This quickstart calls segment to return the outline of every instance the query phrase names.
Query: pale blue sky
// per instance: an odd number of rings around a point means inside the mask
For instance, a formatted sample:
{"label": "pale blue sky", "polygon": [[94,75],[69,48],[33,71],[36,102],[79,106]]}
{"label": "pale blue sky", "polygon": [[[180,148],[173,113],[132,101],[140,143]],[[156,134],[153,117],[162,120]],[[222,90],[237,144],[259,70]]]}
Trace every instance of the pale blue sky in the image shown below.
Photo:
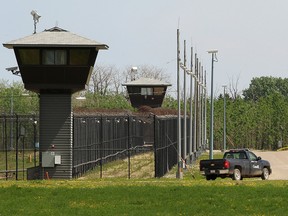
{"label": "pale blue sky", "polygon": [[[47,1],[33,0],[10,0],[1,2],[0,25],[1,29],[0,40],[3,43],[29,35],[33,33],[33,20],[30,12],[35,9],[42,16],[37,27],[38,32],[56,25],[77,34],[109,45],[109,50],[99,52],[97,63],[111,64],[122,70],[130,65],[136,66],[146,64],[163,68],[171,77],[170,81],[173,85],[170,91],[176,90],[176,29],[180,28],[181,46],[183,46],[183,39],[187,40],[187,50],[192,44],[197,51],[202,63],[207,71],[208,89],[210,85],[211,57],[206,51],[212,49],[219,49],[218,58],[219,62],[215,63],[214,78],[215,94],[222,92],[222,85],[231,83],[231,80],[239,78],[239,90],[247,89],[252,78],[262,76],[288,77],[288,0],[244,0],[240,1],[232,0],[125,0],[51,0]],[[5,68],[17,65],[13,51],[0,46],[0,79],[11,80],[20,80],[19,78],[8,73]]]}

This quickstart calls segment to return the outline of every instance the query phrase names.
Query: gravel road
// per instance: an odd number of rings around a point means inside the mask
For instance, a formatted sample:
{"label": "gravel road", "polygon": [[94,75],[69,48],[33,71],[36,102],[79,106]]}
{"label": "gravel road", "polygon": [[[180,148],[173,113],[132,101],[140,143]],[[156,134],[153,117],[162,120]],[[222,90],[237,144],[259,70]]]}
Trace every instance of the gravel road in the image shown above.
{"label": "gravel road", "polygon": [[269,180],[288,180],[288,151],[281,151],[277,152],[273,151],[257,151],[254,153],[258,156],[261,156],[262,159],[267,160],[270,162],[272,169],[272,173],[269,177]]}

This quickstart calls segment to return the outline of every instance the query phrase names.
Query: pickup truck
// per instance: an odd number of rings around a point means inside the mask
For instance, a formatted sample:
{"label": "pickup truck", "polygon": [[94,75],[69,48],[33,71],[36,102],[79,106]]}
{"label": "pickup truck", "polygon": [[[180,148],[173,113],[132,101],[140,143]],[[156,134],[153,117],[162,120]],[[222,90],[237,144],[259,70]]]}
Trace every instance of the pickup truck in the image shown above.
{"label": "pickup truck", "polygon": [[206,177],[206,180],[214,180],[218,177],[225,178],[230,177],[234,180],[242,180],[243,178],[260,177],[264,180],[268,180],[269,176],[272,172],[272,170],[269,162],[258,157],[252,152],[247,149],[235,149],[224,152],[223,159],[219,159],[201,160],[200,163],[200,173]]}

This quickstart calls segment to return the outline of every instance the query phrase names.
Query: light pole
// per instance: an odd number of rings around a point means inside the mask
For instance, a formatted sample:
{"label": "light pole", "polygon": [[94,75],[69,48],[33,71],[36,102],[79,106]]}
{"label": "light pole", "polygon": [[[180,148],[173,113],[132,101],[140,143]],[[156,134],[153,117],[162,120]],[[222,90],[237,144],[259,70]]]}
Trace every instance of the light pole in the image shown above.
{"label": "light pole", "polygon": [[223,97],[224,101],[224,110],[223,125],[223,150],[225,153],[226,149],[226,95],[225,97],[226,93],[226,87],[228,86],[224,85],[221,87],[223,87],[224,93]]}
{"label": "light pole", "polygon": [[211,75],[211,96],[210,113],[210,145],[209,158],[212,159],[213,159],[213,135],[214,117],[214,109],[213,92],[213,78],[214,62],[217,61],[216,54],[219,51],[217,50],[211,50],[207,52],[210,54],[212,54],[212,58]]}
{"label": "light pole", "polygon": [[[184,161],[186,161],[187,149],[187,106],[186,89],[186,70],[184,70],[183,78],[184,86],[183,84],[184,92],[183,96],[184,102],[184,123],[183,134],[184,138],[183,143],[184,143],[183,148],[182,157]],[[184,40],[184,67],[186,67],[186,40]]]}
{"label": "light pole", "polygon": [[180,48],[179,43],[180,45],[179,39],[180,33],[178,28],[177,31],[177,143],[178,141],[177,150],[177,162],[178,164],[177,169],[176,178],[182,179],[183,178],[182,163],[181,157],[182,153],[181,148],[181,113],[180,94],[180,63],[181,59],[180,58]]}

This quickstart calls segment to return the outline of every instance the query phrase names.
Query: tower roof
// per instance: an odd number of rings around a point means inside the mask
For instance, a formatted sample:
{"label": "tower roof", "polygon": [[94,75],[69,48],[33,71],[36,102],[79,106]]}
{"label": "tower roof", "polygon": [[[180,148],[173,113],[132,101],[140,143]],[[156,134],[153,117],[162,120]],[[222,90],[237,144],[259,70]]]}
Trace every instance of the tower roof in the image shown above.
{"label": "tower roof", "polygon": [[145,78],[144,77],[140,78],[140,79],[125,83],[126,84],[121,84],[124,86],[170,86],[172,85],[163,81],[158,80],[149,78]]}
{"label": "tower roof", "polygon": [[15,40],[13,40],[9,42],[3,44],[4,47],[11,49],[15,47],[95,47],[97,50],[102,49],[109,49],[108,45],[100,43],[96,41],[80,36],[58,27],[52,27],[54,28],[47,29],[42,32],[41,32],[28,36]]}

